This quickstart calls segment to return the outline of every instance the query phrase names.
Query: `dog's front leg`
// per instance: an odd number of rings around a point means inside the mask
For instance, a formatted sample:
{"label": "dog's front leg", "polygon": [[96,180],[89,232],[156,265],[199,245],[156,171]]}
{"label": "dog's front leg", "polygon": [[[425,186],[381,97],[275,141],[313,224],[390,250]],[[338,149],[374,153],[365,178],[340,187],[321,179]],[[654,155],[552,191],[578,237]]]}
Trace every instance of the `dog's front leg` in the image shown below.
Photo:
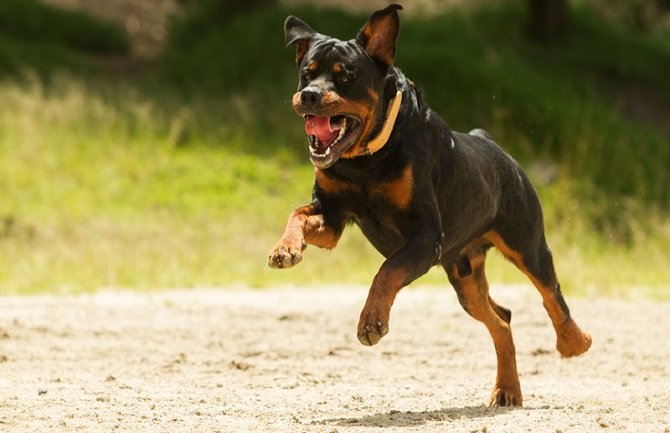
{"label": "dog's front leg", "polygon": [[409,241],[405,246],[385,261],[376,275],[371,286],[366,303],[361,313],[358,328],[358,339],[364,345],[375,345],[389,330],[389,320],[391,307],[399,290],[426,272],[440,260],[444,239],[439,214],[435,205],[434,213],[415,219],[413,224],[418,230],[409,237]]}
{"label": "dog's front leg", "polygon": [[268,257],[268,265],[273,268],[289,268],[299,263],[302,259],[302,253],[308,243],[319,247],[331,249],[335,247],[342,233],[342,223],[337,227],[327,224],[321,211],[321,204],[316,198],[311,204],[298,208],[291,213],[282,237],[275,246]]}

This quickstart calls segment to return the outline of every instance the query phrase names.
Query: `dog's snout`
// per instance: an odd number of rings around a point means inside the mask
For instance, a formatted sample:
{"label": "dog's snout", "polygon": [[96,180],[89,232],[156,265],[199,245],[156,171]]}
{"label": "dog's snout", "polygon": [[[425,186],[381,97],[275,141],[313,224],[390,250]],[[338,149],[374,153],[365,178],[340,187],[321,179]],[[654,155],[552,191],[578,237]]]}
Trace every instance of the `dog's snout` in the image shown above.
{"label": "dog's snout", "polygon": [[306,88],[301,91],[300,98],[302,105],[306,107],[316,107],[321,101],[323,93],[319,89],[313,88]]}

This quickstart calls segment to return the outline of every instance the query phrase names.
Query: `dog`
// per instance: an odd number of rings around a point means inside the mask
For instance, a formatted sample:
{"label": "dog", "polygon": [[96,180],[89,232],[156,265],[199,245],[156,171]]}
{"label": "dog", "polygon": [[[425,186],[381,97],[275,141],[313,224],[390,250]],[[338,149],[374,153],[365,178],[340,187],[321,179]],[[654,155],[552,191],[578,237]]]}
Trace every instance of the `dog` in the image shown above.
{"label": "dog", "polygon": [[353,222],[386,259],[374,278],[359,320],[357,335],[362,345],[375,345],[389,330],[390,309],[399,290],[437,265],[443,267],[465,311],[486,326],[493,340],[497,358],[497,376],[488,406],[522,406],[522,394],[517,372],[515,350],[510,326],[511,312],[490,298],[484,267],[487,251],[494,246],[529,278],[539,292],[557,335],[556,349],[565,357],[577,356],[589,350],[592,338],[576,324],[562,295],[545,235],[542,210],[536,191],[516,161],[497,145],[486,131],[477,128],[467,133],[454,132],[423,100],[421,92],[394,64],[401,6],[395,3],[373,13],[354,39],[344,41],[320,34],[300,19],[290,15],[285,22],[285,45],[295,44],[299,83],[291,102],[295,112],[303,117],[315,176],[311,203],[292,211],[282,237],[269,254],[268,265],[274,268],[289,268],[301,262],[307,244],[330,249],[336,246],[346,225]]}

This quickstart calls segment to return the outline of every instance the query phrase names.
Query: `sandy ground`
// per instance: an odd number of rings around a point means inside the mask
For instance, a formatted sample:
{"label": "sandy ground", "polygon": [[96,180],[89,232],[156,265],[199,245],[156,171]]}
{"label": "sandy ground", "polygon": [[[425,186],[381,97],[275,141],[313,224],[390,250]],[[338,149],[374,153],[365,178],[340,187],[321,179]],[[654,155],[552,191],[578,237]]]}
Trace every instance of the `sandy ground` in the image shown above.
{"label": "sandy ground", "polygon": [[590,352],[576,359],[562,360],[554,350],[554,334],[537,294],[528,286],[494,288],[494,297],[513,310],[513,322],[525,407],[521,409],[490,409],[485,406],[495,375],[495,353],[485,328],[462,312],[451,289],[408,288],[398,296],[391,319],[391,333],[373,348],[360,346],[355,335],[358,314],[367,292],[365,288],[247,290],[227,289],[146,293],[110,292],[81,296],[0,297],[0,432],[405,432],[670,432],[670,303],[595,299],[569,300],[575,317],[595,338]]}

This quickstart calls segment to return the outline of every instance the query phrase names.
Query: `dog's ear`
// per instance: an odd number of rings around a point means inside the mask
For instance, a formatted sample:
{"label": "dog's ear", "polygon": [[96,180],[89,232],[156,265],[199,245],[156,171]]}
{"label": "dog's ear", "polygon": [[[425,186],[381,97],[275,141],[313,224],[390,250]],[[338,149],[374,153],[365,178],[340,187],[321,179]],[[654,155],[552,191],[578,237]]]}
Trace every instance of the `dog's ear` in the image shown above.
{"label": "dog's ear", "polygon": [[317,33],[308,25],[305,22],[294,16],[288,16],[284,23],[285,35],[285,40],[286,46],[297,43],[296,61],[297,65],[301,62],[308,49],[312,39]]}
{"label": "dog's ear", "polygon": [[392,65],[394,61],[396,52],[396,41],[399,30],[399,17],[397,11],[404,8],[398,4],[392,4],[382,10],[379,10],[373,13],[358,34],[356,40],[364,49],[369,56],[378,61],[387,67]]}

